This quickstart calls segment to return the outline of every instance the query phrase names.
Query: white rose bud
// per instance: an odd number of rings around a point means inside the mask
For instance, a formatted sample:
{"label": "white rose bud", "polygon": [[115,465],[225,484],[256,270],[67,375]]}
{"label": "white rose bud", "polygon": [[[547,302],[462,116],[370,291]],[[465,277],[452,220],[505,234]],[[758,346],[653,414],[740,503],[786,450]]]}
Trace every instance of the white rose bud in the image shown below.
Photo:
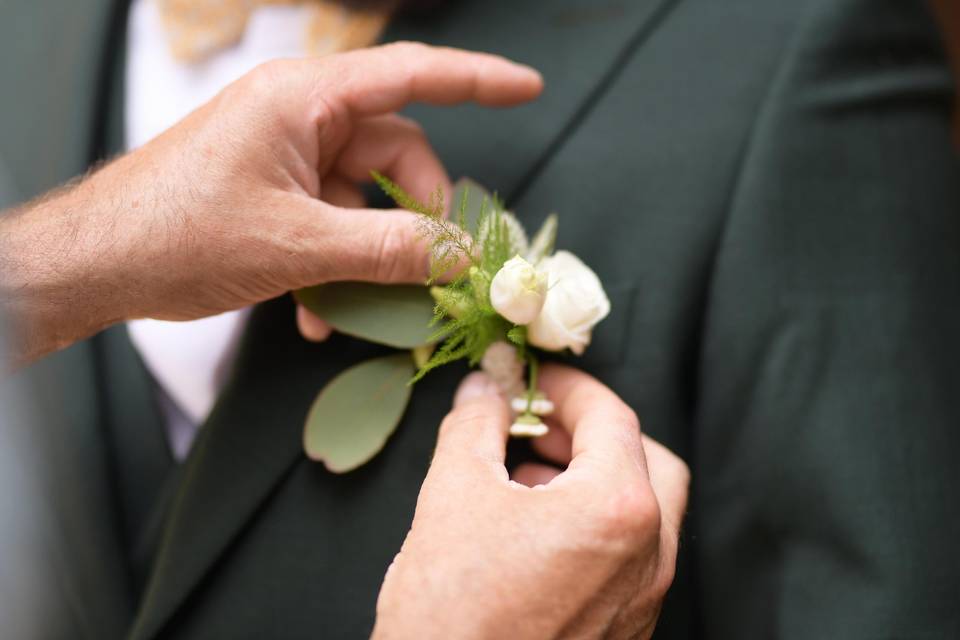
{"label": "white rose bud", "polygon": [[532,345],[548,350],[557,351],[568,348],[576,354],[581,355],[590,342],[593,327],[609,314],[610,303],[596,274],[573,254],[567,251],[559,251],[539,263],[548,276],[548,292],[540,314],[528,327],[528,340]]}
{"label": "white rose bud", "polygon": [[535,319],[542,309],[547,292],[547,275],[518,255],[506,262],[494,277],[490,285],[490,301],[494,309],[507,320],[517,325],[527,325]]}

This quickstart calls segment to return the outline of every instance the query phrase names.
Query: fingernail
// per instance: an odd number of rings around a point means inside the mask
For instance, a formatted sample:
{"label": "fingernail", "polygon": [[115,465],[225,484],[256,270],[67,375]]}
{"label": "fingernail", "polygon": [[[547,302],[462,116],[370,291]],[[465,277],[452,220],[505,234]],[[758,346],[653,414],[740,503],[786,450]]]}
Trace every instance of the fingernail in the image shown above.
{"label": "fingernail", "polygon": [[492,379],[482,372],[475,372],[468,375],[461,383],[455,395],[454,402],[454,406],[459,406],[464,403],[480,398],[499,395],[499,389]]}

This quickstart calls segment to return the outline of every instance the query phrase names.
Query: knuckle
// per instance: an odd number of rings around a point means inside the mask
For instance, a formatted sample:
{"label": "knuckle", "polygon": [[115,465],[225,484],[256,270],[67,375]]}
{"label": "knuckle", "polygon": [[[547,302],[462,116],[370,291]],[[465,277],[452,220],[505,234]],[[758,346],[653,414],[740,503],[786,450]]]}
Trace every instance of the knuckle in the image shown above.
{"label": "knuckle", "polygon": [[661,524],[661,511],[652,490],[639,485],[621,489],[602,506],[597,518],[597,524],[601,537],[606,540],[625,544],[629,550],[635,550],[638,545],[642,545],[658,538]]}
{"label": "knuckle", "polygon": [[260,94],[267,95],[271,94],[274,89],[286,63],[281,60],[272,60],[261,63],[252,69],[245,77],[248,90],[252,90]]}
{"label": "knuckle", "polygon": [[429,64],[428,55],[431,49],[429,45],[420,42],[410,41],[399,41],[382,47],[381,52],[386,61],[393,66],[402,75],[407,76],[408,82],[415,82],[415,77],[419,71]]}
{"label": "knuckle", "polygon": [[426,133],[420,124],[406,116],[394,115],[394,120],[399,129],[412,138],[426,139]]}
{"label": "knuckle", "polygon": [[381,232],[375,254],[376,260],[374,275],[376,280],[384,282],[395,282],[401,280],[410,275],[406,266],[411,253],[411,245],[408,230],[404,227],[394,222],[389,222],[379,231]]}
{"label": "knuckle", "polygon": [[678,484],[681,484],[684,488],[688,490],[691,482],[691,472],[689,466],[678,456],[671,452],[671,459],[674,466],[674,476]]}
{"label": "knuckle", "polygon": [[625,404],[623,406],[623,413],[622,418],[627,425],[636,430],[641,429],[641,423],[636,411],[629,406]]}
{"label": "knuckle", "polygon": [[[292,62],[285,60],[272,60],[260,64],[240,79],[236,86],[238,99],[247,101],[251,108],[247,111],[248,119],[248,126],[256,130],[255,137],[267,142],[284,131],[285,114],[289,112],[286,106],[279,108],[275,106],[279,94],[289,98],[293,97],[289,90],[291,86],[290,81],[293,70]],[[293,104],[299,104],[299,100],[294,100]],[[291,103],[284,101],[284,106]]]}
{"label": "knuckle", "polygon": [[609,419],[613,422],[621,427],[620,433],[622,433],[626,439],[633,441],[638,441],[641,428],[640,421],[635,411],[631,407],[621,402],[617,407],[611,409]]}
{"label": "knuckle", "polygon": [[640,426],[640,420],[635,410],[612,392],[606,389],[602,389],[598,394],[594,389],[585,388],[584,393],[591,393],[595,394],[596,401],[600,403],[601,409],[608,419],[632,430],[639,430]]}

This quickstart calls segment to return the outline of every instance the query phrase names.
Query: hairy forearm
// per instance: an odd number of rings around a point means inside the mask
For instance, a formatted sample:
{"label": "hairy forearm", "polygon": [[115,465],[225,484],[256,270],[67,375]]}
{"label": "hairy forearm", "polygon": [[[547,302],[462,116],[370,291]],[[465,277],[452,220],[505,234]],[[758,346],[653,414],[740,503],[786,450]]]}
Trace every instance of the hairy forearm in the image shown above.
{"label": "hairy forearm", "polygon": [[112,233],[121,205],[108,195],[98,193],[97,183],[89,180],[64,187],[0,216],[0,308],[13,329],[12,356],[14,365],[22,365],[91,335],[122,318],[119,290],[122,248],[118,237]]}
{"label": "hairy forearm", "polygon": [[[0,217],[0,305],[16,329],[15,359],[23,364],[122,320],[147,317],[168,320],[193,320],[240,308],[313,284],[354,279],[387,282],[422,282],[427,258],[414,215],[345,208],[318,198],[324,180],[335,194],[337,181],[358,194],[354,182],[366,180],[370,169],[395,170],[397,182],[444,184],[448,177],[421,133],[393,113],[407,102],[421,100],[445,104],[471,100],[498,107],[518,104],[537,97],[543,81],[534,70],[493,56],[404,43],[315,60],[275,61],[255,69],[158,137],[75,184]],[[381,96],[365,102],[360,96]]]}

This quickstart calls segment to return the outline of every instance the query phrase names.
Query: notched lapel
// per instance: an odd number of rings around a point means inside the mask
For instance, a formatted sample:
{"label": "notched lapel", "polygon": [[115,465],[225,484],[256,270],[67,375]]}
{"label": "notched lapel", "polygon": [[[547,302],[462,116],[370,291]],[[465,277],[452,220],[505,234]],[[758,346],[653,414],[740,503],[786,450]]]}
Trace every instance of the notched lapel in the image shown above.
{"label": "notched lapel", "polygon": [[421,123],[452,177],[470,176],[510,200],[537,176],[543,162],[559,148],[604,88],[611,72],[643,39],[644,34],[659,21],[676,0],[546,0],[526,2],[450,0],[448,8],[424,19],[415,18],[393,23],[387,33],[387,40],[417,40],[435,44],[496,53],[537,68],[543,75],[546,84],[542,96],[532,104],[505,110],[465,105],[453,108],[411,107],[407,113]]}
{"label": "notched lapel", "polygon": [[[214,564],[301,453],[301,430],[305,404],[332,372],[323,362],[330,359],[330,345],[311,345],[300,338],[293,323],[293,306],[286,298],[259,306],[251,317],[237,356],[234,374],[225,387],[186,462],[181,485],[171,507],[170,514],[131,637],[137,639],[154,637],[181,603]],[[286,373],[283,377],[268,375],[280,367]]]}
{"label": "notched lapel", "polygon": [[[308,344],[296,334],[290,302],[276,301],[260,307],[251,319],[232,381],[224,391],[188,460],[180,492],[175,501],[131,638],[141,640],[156,637],[220,559],[301,456],[302,419],[315,393],[332,377],[355,362],[377,354],[380,349],[339,336],[321,345]],[[513,2],[456,1],[442,14],[419,21],[398,21],[389,29],[385,40],[407,39],[496,52],[536,66],[543,72],[549,87],[539,103],[510,111],[485,110],[469,106],[443,110],[412,108],[410,114],[422,123],[453,176],[469,174],[508,196],[523,185],[564,138],[612,66],[618,62],[628,46],[670,0],[654,0],[617,3],[616,20],[595,12],[584,18],[574,11],[595,5],[585,0],[553,0],[526,3],[521,12]],[[282,377],[269,374],[282,364]]]}

